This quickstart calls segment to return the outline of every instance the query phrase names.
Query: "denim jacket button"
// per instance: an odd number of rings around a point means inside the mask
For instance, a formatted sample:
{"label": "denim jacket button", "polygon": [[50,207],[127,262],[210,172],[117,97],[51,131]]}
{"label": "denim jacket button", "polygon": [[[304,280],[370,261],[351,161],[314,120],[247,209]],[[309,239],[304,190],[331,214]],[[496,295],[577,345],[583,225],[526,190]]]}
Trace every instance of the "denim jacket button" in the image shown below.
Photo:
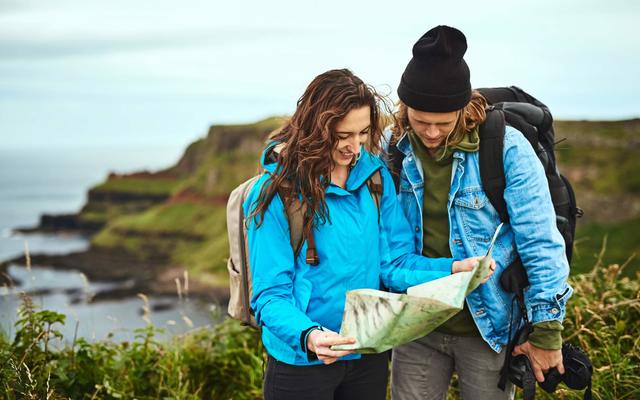
{"label": "denim jacket button", "polygon": [[551,309],[551,311],[553,314],[557,314],[559,311],[558,309],[554,307],[554,308]]}
{"label": "denim jacket button", "polygon": [[416,226],[415,229],[416,232],[419,232],[420,231],[420,227],[418,226]]}

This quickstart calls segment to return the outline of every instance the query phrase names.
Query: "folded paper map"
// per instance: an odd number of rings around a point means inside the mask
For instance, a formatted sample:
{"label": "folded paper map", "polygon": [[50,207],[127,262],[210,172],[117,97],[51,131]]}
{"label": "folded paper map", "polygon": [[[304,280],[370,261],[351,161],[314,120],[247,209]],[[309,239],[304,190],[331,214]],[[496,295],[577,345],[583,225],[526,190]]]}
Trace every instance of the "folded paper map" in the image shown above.
{"label": "folded paper map", "polygon": [[502,225],[500,224],[494,234],[486,255],[472,271],[456,273],[439,279],[408,288],[406,294],[390,293],[372,289],[360,289],[347,292],[345,309],[339,335],[346,337],[354,337],[357,343],[333,346],[333,350],[354,350],[360,353],[378,353],[419,338],[427,334],[463,309],[465,297],[480,285],[489,272],[493,245]]}

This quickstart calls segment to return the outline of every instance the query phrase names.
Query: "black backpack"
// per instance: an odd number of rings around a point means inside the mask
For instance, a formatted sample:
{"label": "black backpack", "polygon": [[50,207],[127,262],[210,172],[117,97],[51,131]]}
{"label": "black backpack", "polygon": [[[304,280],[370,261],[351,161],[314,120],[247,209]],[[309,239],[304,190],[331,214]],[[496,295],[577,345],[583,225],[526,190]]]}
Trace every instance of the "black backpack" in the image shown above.
{"label": "black backpack", "polygon": [[482,183],[486,194],[503,222],[510,222],[503,196],[505,185],[505,180],[502,154],[505,123],[521,131],[535,151],[544,169],[556,215],[557,226],[565,241],[567,260],[571,263],[576,224],[576,219],[583,215],[583,211],[577,207],[574,191],[568,180],[558,172],[554,150],[555,142],[555,133],[552,125],[553,119],[547,106],[518,87],[513,86],[506,88],[487,88],[478,90],[487,100],[490,105],[485,123],[480,127],[480,167]]}
{"label": "black backpack", "polygon": [[[575,194],[568,180],[558,172],[554,151],[555,141],[552,116],[547,106],[518,87],[506,87],[477,89],[488,101],[487,119],[480,127],[480,143],[479,158],[481,178],[486,195],[498,213],[502,222],[510,222],[504,197],[505,179],[503,160],[504,136],[505,125],[509,125],[521,131],[535,151],[544,169],[556,215],[557,226],[565,242],[567,260],[571,262],[577,217],[583,216],[583,211],[576,206]],[[501,278],[502,287],[516,287],[525,288],[528,284],[527,274],[518,258],[513,264],[506,269]],[[389,165],[398,190],[400,173],[404,154],[398,150],[393,142],[389,147]]]}

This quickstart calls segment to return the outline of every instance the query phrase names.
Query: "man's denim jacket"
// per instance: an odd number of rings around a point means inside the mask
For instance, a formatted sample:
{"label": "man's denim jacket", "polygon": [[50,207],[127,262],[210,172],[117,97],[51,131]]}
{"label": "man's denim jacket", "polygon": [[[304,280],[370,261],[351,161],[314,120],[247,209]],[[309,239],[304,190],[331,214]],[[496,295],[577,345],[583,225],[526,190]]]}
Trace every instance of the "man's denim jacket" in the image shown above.
{"label": "man's denim jacket", "polygon": [[[520,320],[520,314],[512,295],[502,290],[499,280],[502,271],[519,255],[527,272],[530,285],[525,292],[525,300],[530,320],[533,324],[554,320],[562,321],[565,314],[565,305],[573,290],[567,283],[569,268],[565,253],[564,241],[556,226],[555,214],[543,168],[532,148],[523,135],[514,128],[507,126],[505,131],[503,155],[506,183],[504,195],[511,223],[503,226],[494,246],[493,255],[496,262],[496,270],[491,279],[468,295],[467,304],[484,340],[498,353],[508,341],[510,318],[513,309],[514,332]],[[500,221],[498,214],[488,199],[483,189],[479,168],[479,152],[455,151],[447,206],[450,226],[449,245],[454,259],[485,255],[492,236]],[[399,141],[397,147],[405,156],[403,161],[398,195],[404,212],[414,231],[415,252],[422,253],[423,228],[422,211],[424,188],[430,182],[424,182],[422,170],[406,134]]]}

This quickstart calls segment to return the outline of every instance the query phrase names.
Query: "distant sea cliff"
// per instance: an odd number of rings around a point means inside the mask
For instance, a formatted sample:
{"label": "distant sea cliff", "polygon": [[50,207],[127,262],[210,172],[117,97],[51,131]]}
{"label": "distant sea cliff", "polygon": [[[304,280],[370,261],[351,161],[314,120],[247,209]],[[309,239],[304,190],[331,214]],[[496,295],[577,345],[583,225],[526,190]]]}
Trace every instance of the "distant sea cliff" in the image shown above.
{"label": "distant sea cliff", "polygon": [[[176,294],[176,278],[183,280],[188,271],[190,294],[224,303],[228,298],[228,282],[226,268],[228,253],[225,215],[227,195],[236,185],[259,171],[259,156],[268,135],[285,121],[280,117],[272,117],[252,124],[240,125],[215,125],[210,128],[207,136],[190,144],[176,164],[166,169],[155,172],[141,171],[128,174],[110,174],[104,182],[89,189],[86,203],[77,214],[41,215],[39,226],[16,229],[24,233],[40,232],[49,233],[81,233],[90,237],[90,248],[86,251],[63,255],[31,254],[30,261],[33,265],[42,265],[59,268],[80,270],[93,280],[125,280],[129,283],[117,290],[98,294],[94,300],[120,297],[141,292],[152,294]],[[1,273],[11,263],[26,264],[24,256],[0,264]],[[0,283],[8,278],[0,274]]]}
{"label": "distant sea cliff", "polygon": [[[184,272],[189,271],[191,293],[223,303],[228,299],[226,264],[228,245],[226,232],[225,209],[228,194],[236,185],[259,172],[259,155],[269,134],[283,123],[283,117],[273,117],[252,124],[240,125],[213,125],[205,137],[189,145],[176,165],[157,172],[140,171],[128,174],[110,174],[105,181],[89,190],[86,203],[77,214],[61,215],[42,215],[39,226],[19,229],[24,232],[80,232],[91,238],[88,251],[61,256],[38,254],[31,255],[31,263],[59,268],[73,268],[83,272],[92,280],[126,280],[134,283],[103,295],[104,299],[142,292],[156,294],[176,294],[175,278],[184,278]],[[640,119],[620,121],[555,121],[556,140],[567,139],[557,144],[557,153],[561,171],[568,176],[575,188],[579,206],[585,210],[585,217],[579,221],[577,239],[578,253],[572,269],[580,272],[593,265],[593,254],[598,251],[605,233],[616,239],[616,249],[608,249],[609,262],[623,262],[631,253],[640,252],[640,244],[634,238],[640,237],[640,164],[637,154],[640,146]],[[10,263],[26,263],[23,257],[1,263],[0,272]],[[639,271],[638,262],[632,262],[631,271]]]}

